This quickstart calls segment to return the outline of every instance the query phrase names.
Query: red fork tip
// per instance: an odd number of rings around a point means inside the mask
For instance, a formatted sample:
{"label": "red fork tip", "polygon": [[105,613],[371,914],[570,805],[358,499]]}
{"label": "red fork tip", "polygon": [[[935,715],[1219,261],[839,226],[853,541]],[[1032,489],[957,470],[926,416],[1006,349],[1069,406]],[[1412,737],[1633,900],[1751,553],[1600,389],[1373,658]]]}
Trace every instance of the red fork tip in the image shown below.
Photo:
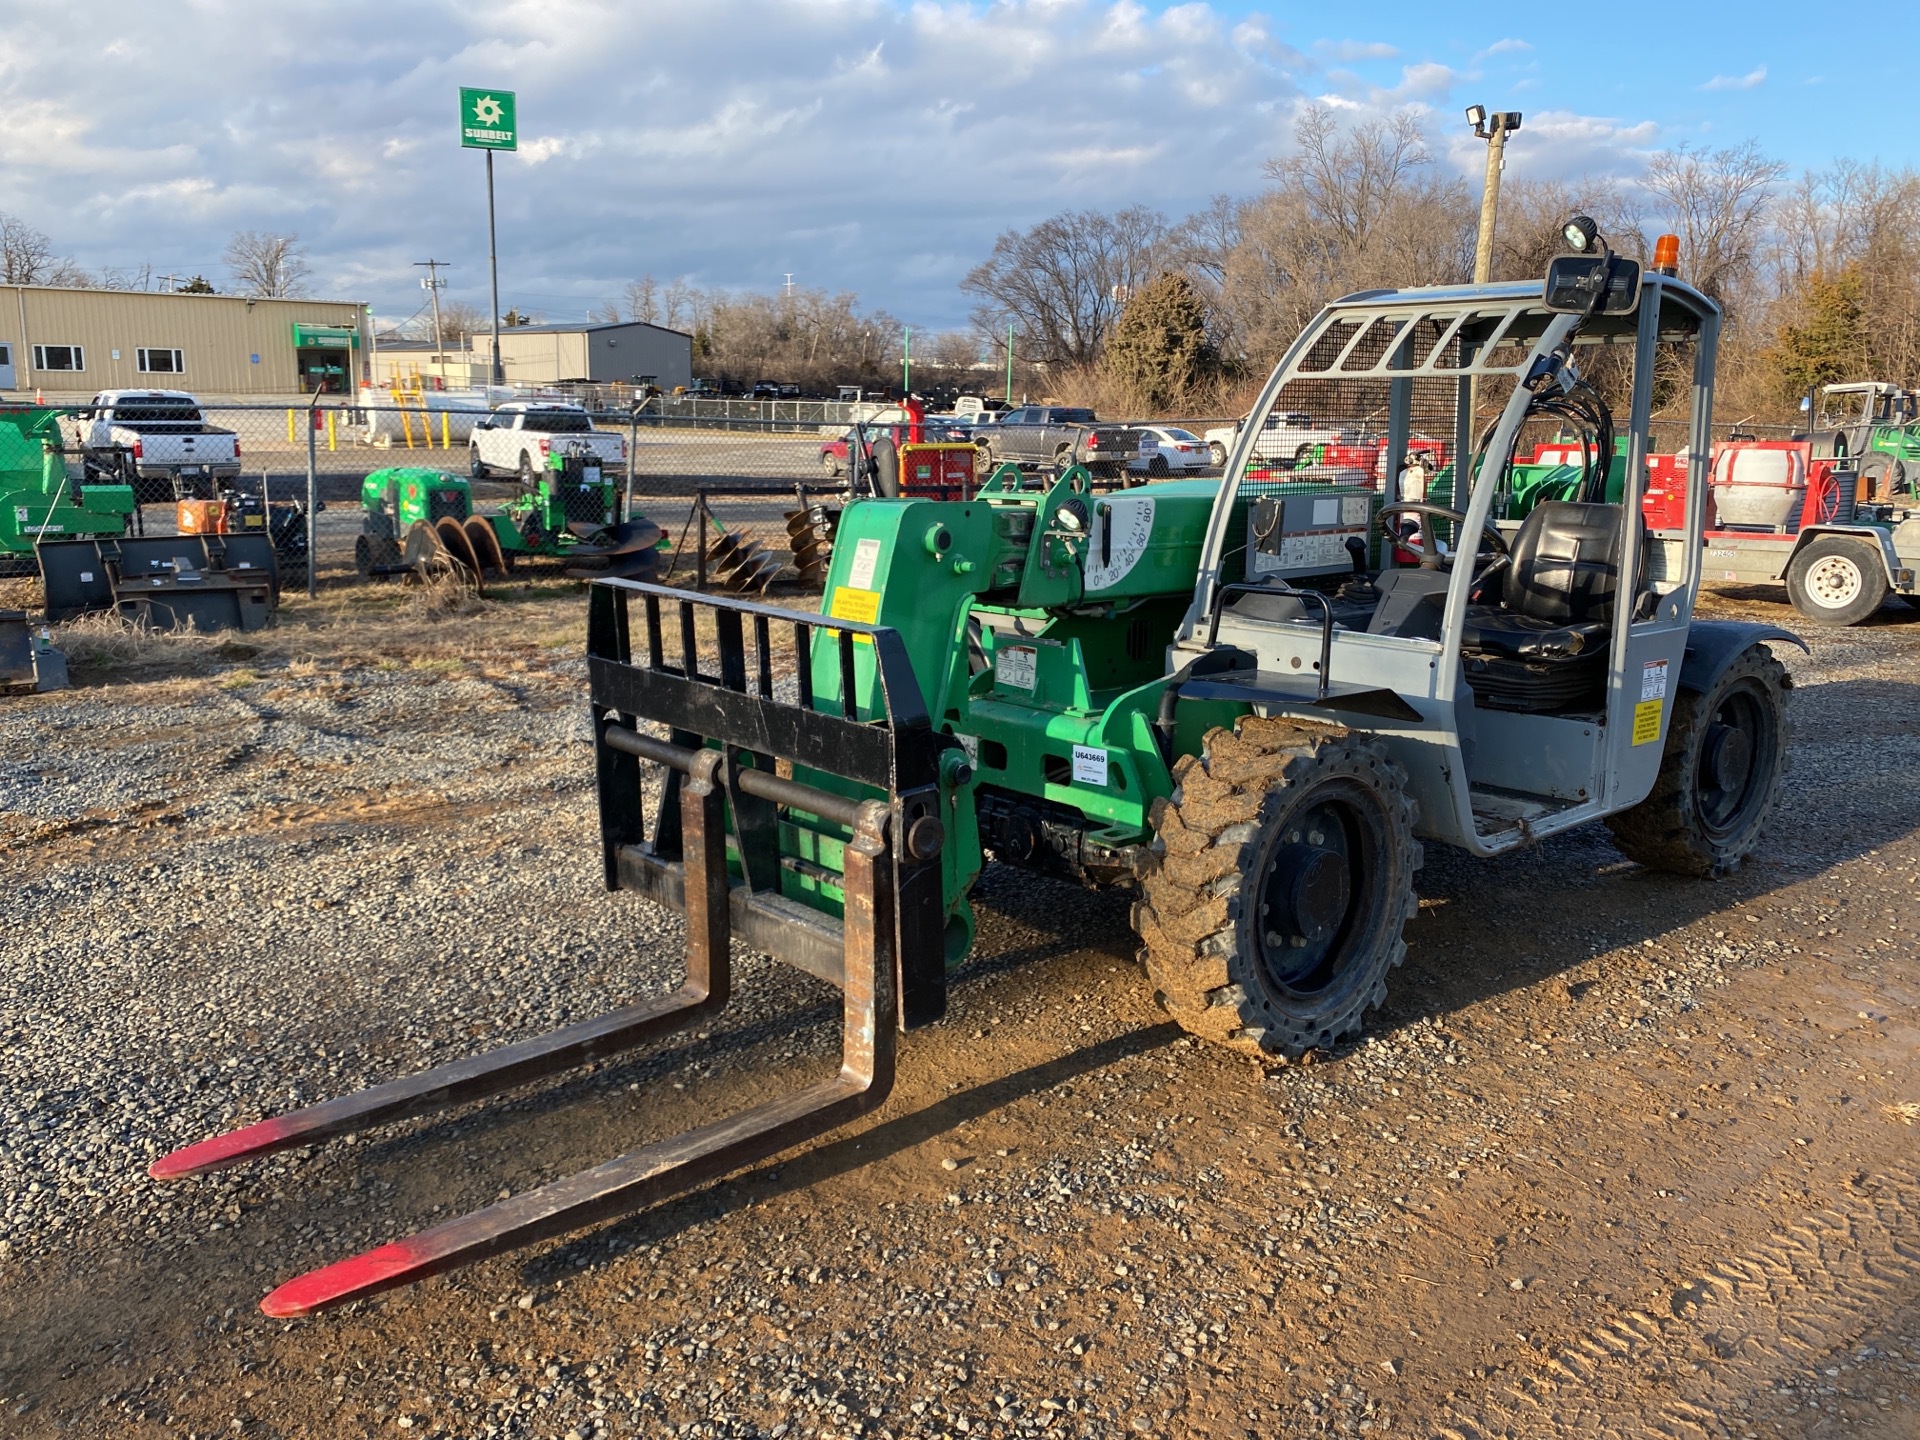
{"label": "red fork tip", "polygon": [[288,1132],[283,1122],[277,1117],[184,1147],[153,1162],[148,1168],[148,1176],[159,1181],[190,1176],[247,1158],[254,1153],[277,1148]]}
{"label": "red fork tip", "polygon": [[394,1242],[296,1277],[273,1290],[260,1303],[261,1312],[271,1318],[298,1318],[424,1278],[434,1271],[425,1267],[424,1259],[405,1242]]}

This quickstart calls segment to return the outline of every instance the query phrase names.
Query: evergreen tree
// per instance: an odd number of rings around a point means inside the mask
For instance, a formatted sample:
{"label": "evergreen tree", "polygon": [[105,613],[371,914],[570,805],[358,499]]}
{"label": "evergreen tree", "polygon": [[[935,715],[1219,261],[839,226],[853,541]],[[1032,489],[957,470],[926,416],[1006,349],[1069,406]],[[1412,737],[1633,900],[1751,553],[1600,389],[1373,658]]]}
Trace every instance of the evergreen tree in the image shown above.
{"label": "evergreen tree", "polygon": [[1219,357],[1207,334],[1205,308],[1186,275],[1164,272],[1132,295],[1114,328],[1101,363],[1107,379],[1125,392],[1134,405],[1150,410],[1164,410],[1188,403],[1219,376]]}
{"label": "evergreen tree", "polygon": [[1849,266],[1831,278],[1816,273],[1808,279],[1801,316],[1795,321],[1781,324],[1777,340],[1765,356],[1785,397],[1803,396],[1826,384],[1861,378],[1866,363],[1867,311],[1863,281],[1856,267]]}

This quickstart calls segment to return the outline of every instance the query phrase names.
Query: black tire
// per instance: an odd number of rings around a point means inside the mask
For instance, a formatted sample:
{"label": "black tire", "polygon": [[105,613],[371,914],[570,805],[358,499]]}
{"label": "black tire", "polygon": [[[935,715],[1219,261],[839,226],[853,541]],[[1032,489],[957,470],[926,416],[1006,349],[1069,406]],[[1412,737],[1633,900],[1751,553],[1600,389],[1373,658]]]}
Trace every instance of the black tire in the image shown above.
{"label": "black tire", "polygon": [[1639,804],[1605,820],[1621,853],[1650,868],[1697,877],[1714,877],[1732,873],[1757,846],[1774,807],[1786,766],[1788,738],[1785,693],[1792,684],[1783,665],[1764,646],[1754,645],[1740,655],[1706,694],[1681,689],[1674,700],[1660,770],[1651,794]]}
{"label": "black tire", "polygon": [[976,478],[985,478],[991,474],[997,463],[990,445],[982,443],[976,446],[975,467]]}
{"label": "black tire", "polygon": [[523,450],[519,459],[517,470],[518,479],[522,485],[530,490],[536,484],[536,472],[531,461],[530,453]]}
{"label": "black tire", "polygon": [[1154,805],[1154,862],[1133,915],[1147,970],[1164,1008],[1189,1032],[1264,1061],[1298,1058],[1359,1031],[1366,1011],[1382,1003],[1386,973],[1405,958],[1404,926],[1418,908],[1412,877],[1423,861],[1404,773],[1378,744],[1335,726],[1248,717],[1232,732],[1217,728],[1206,735],[1202,755],[1184,757],[1175,767],[1173,796]]}
{"label": "black tire", "polygon": [[1150,460],[1148,464],[1148,473],[1157,478],[1167,476],[1170,472],[1170,467],[1164,456],[1156,454]]}
{"label": "black tire", "polygon": [[839,458],[830,453],[823,453],[821,457],[822,469],[828,479],[838,479],[843,472],[844,465]]}
{"label": "black tire", "polygon": [[477,446],[470,446],[469,453],[469,474],[472,479],[483,479],[487,477],[488,471],[482,460]]}
{"label": "black tire", "polygon": [[1061,446],[1056,449],[1053,459],[1055,466],[1063,471],[1074,463],[1072,446]]}
{"label": "black tire", "polygon": [[1816,623],[1833,626],[1852,626],[1874,614],[1885,600],[1889,588],[1882,559],[1867,542],[1830,534],[1813,540],[1795,555],[1785,576],[1790,600],[1799,614]]}
{"label": "black tire", "polygon": [[374,564],[372,556],[371,539],[367,534],[356,536],[354,548],[356,570],[359,577],[363,582],[372,580]]}
{"label": "black tire", "polygon": [[1886,498],[1911,497],[1914,493],[1913,474],[1902,460],[1896,458],[1891,460],[1888,470]]}
{"label": "black tire", "polygon": [[1890,473],[1897,463],[1889,456],[1877,453],[1865,455],[1861,460],[1858,471],[1866,499],[1875,501],[1884,499],[1892,493]]}
{"label": "black tire", "polygon": [[1209,452],[1212,464],[1216,467],[1223,467],[1227,464],[1228,454],[1227,448],[1219,442],[1212,442],[1209,446]]}
{"label": "black tire", "polygon": [[874,483],[875,494],[885,498],[897,498],[901,495],[900,469],[897,444],[891,439],[882,439],[873,446]]}

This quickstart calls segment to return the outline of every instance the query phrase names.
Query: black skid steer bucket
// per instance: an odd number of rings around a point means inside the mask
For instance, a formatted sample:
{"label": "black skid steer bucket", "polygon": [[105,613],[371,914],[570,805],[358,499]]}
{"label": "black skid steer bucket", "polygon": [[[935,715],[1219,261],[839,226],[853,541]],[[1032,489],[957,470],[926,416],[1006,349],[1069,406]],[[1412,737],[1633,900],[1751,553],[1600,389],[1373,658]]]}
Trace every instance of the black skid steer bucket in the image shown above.
{"label": "black skid steer bucket", "polygon": [[[937,766],[949,740],[934,733],[897,631],[623,580],[597,580],[590,594],[589,653],[604,864],[609,888],[636,889],[684,913],[687,931],[687,978],[675,994],[231,1132],[172,1153],[149,1167],[155,1179],[186,1177],[388,1121],[444,1109],[627,1050],[715,1015],[729,1002],[732,938],[836,984],[843,993],[841,1066],[834,1077],[289,1281],[264,1298],[269,1316],[302,1316],[639,1210],[842,1125],[884,1101],[893,1080],[893,1030],[938,1019],[946,1005]],[[835,870],[782,852],[782,827],[834,838]],[[776,699],[774,638],[791,631],[799,703]],[[837,900],[823,911],[782,895],[782,879],[799,875]],[[873,683],[864,704],[854,702],[855,646],[871,647]],[[642,762],[664,772],[650,828],[643,803]],[[841,681],[817,704],[812,676],[821,670]],[[832,776],[830,789],[792,779],[793,774]]]}

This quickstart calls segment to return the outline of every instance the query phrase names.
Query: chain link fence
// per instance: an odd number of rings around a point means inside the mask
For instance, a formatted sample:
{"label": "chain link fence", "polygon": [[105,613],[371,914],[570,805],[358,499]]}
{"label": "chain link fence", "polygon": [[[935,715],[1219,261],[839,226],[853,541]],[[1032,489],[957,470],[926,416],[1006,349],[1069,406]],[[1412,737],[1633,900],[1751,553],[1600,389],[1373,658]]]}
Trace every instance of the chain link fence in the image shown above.
{"label": "chain link fence", "polygon": [[[313,574],[318,585],[358,583],[355,545],[363,530],[362,486],[369,473],[388,467],[416,467],[453,474],[469,482],[476,511],[497,510],[522,492],[516,455],[482,475],[475,470],[479,429],[491,413],[475,398],[431,391],[415,403],[356,403],[330,396],[313,406],[209,403],[200,408],[208,434],[194,445],[202,461],[167,470],[153,464],[159,438],[135,462],[139,511],[132,524],[141,534],[175,534],[177,497],[231,490],[259,496],[281,524],[312,502]],[[608,468],[632,510],[660,525],[676,551],[662,572],[679,584],[692,581],[703,534],[709,546],[725,534],[790,560],[787,514],[810,503],[848,495],[848,434],[891,435],[900,412],[871,402],[713,400],[654,396],[625,407],[589,410],[594,429],[619,437],[621,460]],[[1197,417],[1153,423],[1199,434],[1234,425],[1231,418]],[[1790,426],[1721,425],[1760,440],[1787,437]],[[544,467],[536,433],[527,437],[532,468]],[[776,576],[776,590],[798,584],[791,565]],[[1183,473],[1214,478],[1221,471],[1209,461]],[[287,567],[290,581],[305,578],[297,564]]]}

